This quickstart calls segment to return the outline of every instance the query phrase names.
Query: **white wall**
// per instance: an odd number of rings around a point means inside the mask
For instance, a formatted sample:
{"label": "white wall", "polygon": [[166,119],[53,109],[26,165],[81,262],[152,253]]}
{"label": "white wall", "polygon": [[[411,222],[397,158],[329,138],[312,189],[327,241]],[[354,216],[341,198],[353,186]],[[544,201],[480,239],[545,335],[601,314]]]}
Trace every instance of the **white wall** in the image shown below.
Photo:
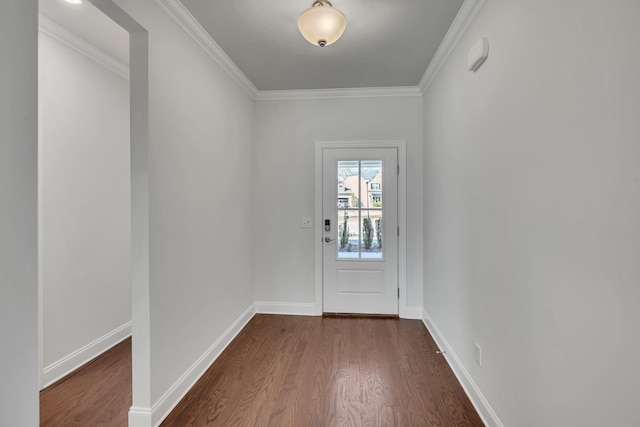
{"label": "white wall", "polygon": [[407,228],[407,305],[420,307],[422,298],[422,106],[420,97],[373,97],[369,98],[337,98],[333,99],[261,101],[256,103],[255,140],[253,168],[254,172],[254,273],[257,301],[285,303],[315,303],[315,286],[314,229],[301,229],[301,217],[314,217],[314,159],[315,141],[388,140],[407,140]]}
{"label": "white wall", "polygon": [[[149,32],[149,158],[150,306],[151,402],[157,404],[223,333],[254,301],[251,265],[252,230],[251,169],[251,151],[253,134],[254,102],[153,0],[135,1],[120,0],[116,2]],[[134,383],[134,406],[137,390]]]}
{"label": "white wall", "polygon": [[[640,87],[638,83],[640,26],[640,6],[636,0],[541,2],[518,0],[489,0],[425,96],[424,209],[424,306],[505,426],[639,426],[638,397],[640,393],[640,342],[638,338],[640,287]],[[475,40],[485,35],[491,39],[490,58],[476,74],[466,71],[466,54]],[[483,346],[483,366],[478,368],[473,359],[473,341]]]}
{"label": "white wall", "polygon": [[0,69],[0,296],[0,403],[0,420],[3,425],[33,427],[38,426],[39,402],[38,389],[37,296],[37,2],[33,0],[0,3],[0,55],[2,62]]}
{"label": "white wall", "polygon": [[83,55],[42,33],[39,37],[39,96],[41,116],[40,167],[42,190],[41,210],[42,224],[43,306],[43,346],[44,384],[48,383],[89,360],[127,334],[126,330],[98,342],[93,342],[125,325],[131,320],[130,255],[131,236],[130,227],[129,112],[129,82]]}

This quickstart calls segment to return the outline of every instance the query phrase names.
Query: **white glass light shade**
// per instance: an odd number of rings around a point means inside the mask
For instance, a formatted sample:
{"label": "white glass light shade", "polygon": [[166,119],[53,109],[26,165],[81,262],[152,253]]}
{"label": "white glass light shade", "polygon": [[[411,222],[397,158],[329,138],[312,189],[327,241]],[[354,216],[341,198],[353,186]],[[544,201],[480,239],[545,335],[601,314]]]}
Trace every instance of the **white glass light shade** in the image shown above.
{"label": "white glass light shade", "polygon": [[66,0],[64,1],[70,4],[77,5],[81,5],[83,3],[82,0]]}
{"label": "white glass light shade", "polygon": [[321,1],[303,12],[298,19],[298,28],[305,39],[312,44],[323,47],[335,43],[343,34],[346,28],[346,18],[342,12],[332,7],[330,3]]}

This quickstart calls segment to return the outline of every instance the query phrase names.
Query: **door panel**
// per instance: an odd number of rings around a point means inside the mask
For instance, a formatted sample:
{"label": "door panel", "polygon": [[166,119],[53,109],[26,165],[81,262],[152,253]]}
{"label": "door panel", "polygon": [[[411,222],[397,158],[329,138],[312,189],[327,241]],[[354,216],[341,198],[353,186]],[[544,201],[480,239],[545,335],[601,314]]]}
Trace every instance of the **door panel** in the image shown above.
{"label": "door panel", "polygon": [[397,148],[382,148],[370,149],[362,148],[338,149],[323,149],[323,296],[324,312],[380,314],[398,314],[398,263]]}
{"label": "door panel", "polygon": [[336,286],[338,294],[346,294],[353,293],[380,295],[384,293],[384,270],[337,270],[336,279],[337,277],[337,284]]}

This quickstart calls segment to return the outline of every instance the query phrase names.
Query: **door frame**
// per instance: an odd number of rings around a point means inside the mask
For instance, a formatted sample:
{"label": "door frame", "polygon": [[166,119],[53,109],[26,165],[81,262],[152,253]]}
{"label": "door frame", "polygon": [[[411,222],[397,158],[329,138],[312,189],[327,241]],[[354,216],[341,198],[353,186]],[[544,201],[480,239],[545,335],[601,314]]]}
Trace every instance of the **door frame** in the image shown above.
{"label": "door frame", "polygon": [[406,140],[359,140],[355,141],[315,141],[315,229],[314,233],[315,245],[315,307],[314,314],[323,315],[323,266],[322,197],[323,149],[343,149],[354,148],[363,149],[386,148],[396,148],[398,152],[398,164],[400,168],[398,179],[398,224],[399,228],[398,245],[398,285],[400,294],[398,302],[398,312],[400,318],[407,318],[406,277],[406,231],[407,227],[406,216],[407,195],[406,190],[407,186],[406,177]]}

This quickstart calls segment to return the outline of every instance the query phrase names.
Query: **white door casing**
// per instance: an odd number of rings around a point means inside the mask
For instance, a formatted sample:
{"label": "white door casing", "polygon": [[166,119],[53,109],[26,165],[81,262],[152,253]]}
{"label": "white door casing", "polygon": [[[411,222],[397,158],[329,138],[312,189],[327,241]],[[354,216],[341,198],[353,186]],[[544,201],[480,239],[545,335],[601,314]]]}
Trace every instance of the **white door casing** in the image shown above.
{"label": "white door casing", "polygon": [[[340,313],[387,314],[398,315],[398,174],[398,148],[363,147],[359,148],[322,148],[322,263],[323,311]],[[367,246],[365,242],[364,224],[368,221],[371,227],[370,239]],[[381,234],[377,229],[380,219],[382,224]]]}

